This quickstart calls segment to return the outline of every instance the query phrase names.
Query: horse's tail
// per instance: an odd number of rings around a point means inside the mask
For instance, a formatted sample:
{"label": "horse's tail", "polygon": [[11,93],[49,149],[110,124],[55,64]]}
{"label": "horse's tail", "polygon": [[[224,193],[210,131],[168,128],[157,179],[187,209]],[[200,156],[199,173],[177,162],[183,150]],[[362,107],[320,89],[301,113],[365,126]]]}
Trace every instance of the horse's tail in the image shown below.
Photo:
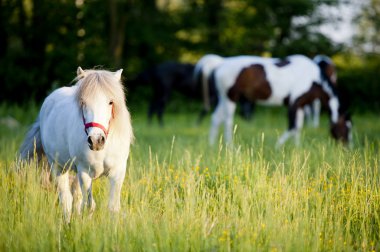
{"label": "horse's tail", "polygon": [[199,90],[200,88],[201,92],[201,95],[203,103],[203,107],[199,114],[197,122],[197,124],[200,124],[203,120],[207,113],[208,112],[206,102],[207,104],[206,97],[205,86],[203,80],[203,64],[201,59],[200,61],[198,61],[194,68],[193,73],[192,80],[194,88],[195,87]]}
{"label": "horse's tail", "polygon": [[28,160],[32,159],[36,157],[39,159],[44,155],[43,146],[42,146],[40,130],[40,122],[38,117],[37,119],[28,131],[23,143],[22,144],[19,151],[21,159],[24,160]]}
{"label": "horse's tail", "polygon": [[199,61],[195,66],[194,68],[193,75],[193,83],[197,85],[197,84],[201,83],[202,69],[202,65]]}
{"label": "horse's tail", "polygon": [[194,86],[199,87],[201,88],[203,104],[203,110],[205,111],[209,111],[209,104],[208,85],[207,80],[205,80],[205,78],[203,70],[204,62],[203,63],[201,59],[196,65],[195,65],[193,73],[193,80]]}

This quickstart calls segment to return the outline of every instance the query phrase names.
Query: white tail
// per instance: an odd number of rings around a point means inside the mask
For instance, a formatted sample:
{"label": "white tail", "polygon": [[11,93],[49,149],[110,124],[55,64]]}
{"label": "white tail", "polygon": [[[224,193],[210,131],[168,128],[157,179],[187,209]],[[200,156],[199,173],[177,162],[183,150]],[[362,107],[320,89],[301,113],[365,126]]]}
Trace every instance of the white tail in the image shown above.
{"label": "white tail", "polygon": [[40,125],[39,118],[37,118],[36,122],[32,125],[27,134],[24,141],[19,150],[20,156],[22,160],[28,160],[32,159],[36,156],[40,159],[44,153],[42,144],[41,140],[40,129]]}

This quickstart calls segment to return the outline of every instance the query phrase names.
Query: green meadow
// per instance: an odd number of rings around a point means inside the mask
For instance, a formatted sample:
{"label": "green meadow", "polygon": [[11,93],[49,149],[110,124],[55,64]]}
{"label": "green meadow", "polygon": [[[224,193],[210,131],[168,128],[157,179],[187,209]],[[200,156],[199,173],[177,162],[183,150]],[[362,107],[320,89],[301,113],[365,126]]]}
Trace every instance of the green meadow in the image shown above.
{"label": "green meadow", "polygon": [[93,188],[97,208],[93,214],[85,212],[81,215],[74,215],[70,224],[65,224],[54,183],[47,180],[42,165],[35,162],[27,164],[17,161],[17,151],[28,128],[38,112],[38,106],[22,107],[4,105],[0,106],[0,117],[11,115],[21,124],[11,128],[1,123],[0,129],[0,251],[380,251],[380,116],[373,113],[353,114],[354,147],[349,149],[335,143],[330,137],[327,116],[323,114],[320,127],[316,129],[306,125],[302,133],[302,144],[297,148],[291,140],[277,150],[274,143],[287,127],[286,113],[284,109],[257,107],[253,121],[247,122],[235,116],[234,146],[226,147],[222,141],[211,148],[208,143],[209,116],[200,126],[196,125],[197,113],[170,113],[165,115],[165,125],[162,129],[155,123],[149,126],[143,112],[131,112],[136,139],[131,149],[127,173],[122,192],[122,208],[119,214],[111,214],[107,208],[109,183],[106,177],[94,181]]}

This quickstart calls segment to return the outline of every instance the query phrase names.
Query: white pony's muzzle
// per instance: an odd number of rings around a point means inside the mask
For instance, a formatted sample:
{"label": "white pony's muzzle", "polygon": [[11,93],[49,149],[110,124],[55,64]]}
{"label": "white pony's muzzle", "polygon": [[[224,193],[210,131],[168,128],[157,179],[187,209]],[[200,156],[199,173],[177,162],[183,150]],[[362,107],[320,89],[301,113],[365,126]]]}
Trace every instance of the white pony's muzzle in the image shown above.
{"label": "white pony's muzzle", "polygon": [[104,147],[106,139],[102,134],[98,134],[94,136],[93,135],[89,135],[87,139],[88,145],[91,150],[96,151],[102,150]]}

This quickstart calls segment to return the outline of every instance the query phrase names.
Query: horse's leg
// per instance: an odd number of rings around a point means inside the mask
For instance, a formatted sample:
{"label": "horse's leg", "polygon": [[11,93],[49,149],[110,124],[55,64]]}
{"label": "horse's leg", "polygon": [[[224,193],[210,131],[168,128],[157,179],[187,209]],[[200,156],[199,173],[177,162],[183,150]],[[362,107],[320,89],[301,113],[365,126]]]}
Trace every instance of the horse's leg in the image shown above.
{"label": "horse's leg", "polygon": [[78,176],[81,187],[83,197],[82,204],[82,210],[87,204],[87,206],[91,213],[92,212],[95,210],[95,206],[96,206],[95,202],[93,198],[92,191],[92,179],[89,174],[85,171],[78,169],[78,173],[77,176]]}
{"label": "horse's leg", "polygon": [[148,115],[148,124],[151,125],[153,120],[153,116],[155,111],[155,105],[154,101],[151,101],[150,106],[149,104]]}
{"label": "horse's leg", "polygon": [[249,121],[251,120],[253,116],[254,106],[255,104],[251,102],[244,98],[241,98],[240,101],[241,115],[245,120]]}
{"label": "horse's leg", "polygon": [[81,188],[78,176],[75,176],[73,182],[72,180],[71,190],[73,197],[73,199],[74,209],[77,214],[81,214],[83,197],[82,194]]}
{"label": "horse's leg", "polygon": [[67,171],[63,173],[56,173],[56,179],[59,196],[60,202],[62,206],[65,219],[68,224],[70,221],[71,216],[72,208],[73,197],[70,190],[69,173]]}
{"label": "horse's leg", "polygon": [[167,87],[162,90],[162,94],[161,97],[160,97],[158,102],[157,113],[158,119],[160,126],[164,126],[163,116],[165,109],[166,105],[169,101],[171,94],[171,89],[166,85],[162,85]]}
{"label": "horse's leg", "polygon": [[199,114],[197,121],[197,125],[200,125],[202,122],[205,116],[206,116],[208,112],[209,111],[204,108],[202,108],[201,112]]}
{"label": "horse's leg", "polygon": [[209,101],[210,99],[210,103],[209,105],[204,107],[200,113],[198,119],[197,123],[199,126],[202,122],[205,116],[213,109],[217,107],[218,101],[218,97],[215,95],[210,95]]}
{"label": "horse's leg", "polygon": [[304,110],[300,107],[295,104],[294,104],[288,108],[288,120],[289,126],[287,131],[281,136],[277,142],[276,146],[279,147],[283,145],[290,137],[294,136],[295,138],[295,144],[298,146],[300,143],[300,130],[301,130],[303,126],[304,116]]}
{"label": "horse's leg", "polygon": [[312,123],[312,119],[311,118],[313,114],[313,112],[311,106],[312,105],[306,105],[304,106],[304,110],[305,118],[306,120],[309,125]]}
{"label": "horse's leg", "polygon": [[158,104],[157,111],[157,115],[159,124],[162,128],[164,126],[163,117],[164,110],[165,108],[165,103],[167,103],[163,100],[160,100]]}
{"label": "horse's leg", "polygon": [[222,105],[222,101],[220,100],[215,110],[212,115],[211,120],[211,126],[209,136],[209,141],[210,145],[214,145],[218,134],[219,127],[222,122],[224,119],[225,114],[224,110],[224,106]]}
{"label": "horse's leg", "polygon": [[226,113],[224,118],[225,120],[225,133],[224,137],[227,144],[231,144],[232,143],[233,133],[233,123],[234,115],[236,108],[236,103],[233,102],[227,99],[226,99],[224,103],[225,109],[225,113]]}
{"label": "horse's leg", "polygon": [[282,135],[277,142],[276,145],[277,148],[282,146],[290,137],[294,135],[295,131],[295,129],[290,129],[288,130],[282,134]]}
{"label": "horse's leg", "polygon": [[296,146],[299,146],[300,144],[300,133],[303,127],[304,119],[304,110],[302,108],[298,108],[296,112],[296,128],[294,136],[295,138],[295,142]]}
{"label": "horse's leg", "polygon": [[[121,167],[119,167],[118,172],[114,174],[109,174],[110,188],[109,202],[108,206],[110,211],[114,212],[118,212],[120,209],[120,197],[122,186],[124,179],[126,170],[124,166],[124,165]],[[125,164],[127,162],[120,162]]]}
{"label": "horse's leg", "polygon": [[313,125],[315,128],[319,127],[320,114],[321,106],[321,101],[319,99],[315,99],[313,102]]}

